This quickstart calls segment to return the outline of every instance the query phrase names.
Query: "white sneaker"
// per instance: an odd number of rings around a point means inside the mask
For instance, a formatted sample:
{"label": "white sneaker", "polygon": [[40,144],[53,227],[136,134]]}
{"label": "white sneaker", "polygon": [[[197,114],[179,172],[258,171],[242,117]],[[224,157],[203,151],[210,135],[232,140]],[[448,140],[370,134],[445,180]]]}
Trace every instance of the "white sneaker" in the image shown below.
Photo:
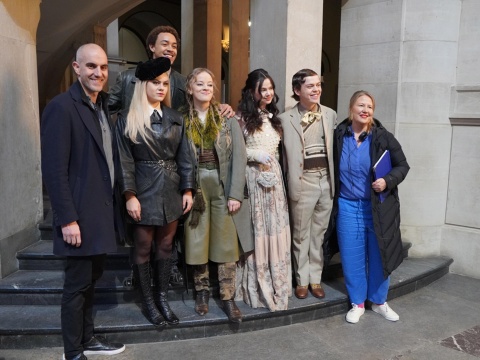
{"label": "white sneaker", "polygon": [[389,307],[389,306],[386,301],[383,305],[380,305],[372,304],[372,310],[377,313],[381,315],[386,319],[390,321],[398,321],[399,319],[399,315]]}
{"label": "white sneaker", "polygon": [[350,323],[357,323],[362,315],[365,313],[365,309],[364,307],[360,307],[356,304],[353,304],[352,302],[352,309],[347,313],[346,317],[346,321]]}

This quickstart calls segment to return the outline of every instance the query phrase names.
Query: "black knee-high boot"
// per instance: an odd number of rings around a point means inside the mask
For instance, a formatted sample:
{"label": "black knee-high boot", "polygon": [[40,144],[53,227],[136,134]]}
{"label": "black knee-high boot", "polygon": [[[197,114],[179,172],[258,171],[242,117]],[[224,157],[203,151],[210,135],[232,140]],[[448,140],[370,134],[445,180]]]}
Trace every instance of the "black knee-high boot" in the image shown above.
{"label": "black knee-high boot", "polygon": [[137,284],[140,290],[142,303],[142,312],[149,321],[156,326],[165,326],[166,322],[162,315],[159,311],[155,303],[151,286],[150,263],[148,262],[144,264],[134,264],[133,267],[134,275],[137,281]]}
{"label": "black knee-high boot", "polygon": [[179,319],[172,311],[167,300],[167,296],[170,273],[171,262],[170,258],[166,259],[160,259],[155,261],[155,286],[154,299],[157,306],[163,316],[167,322],[172,325],[175,325],[179,323]]}

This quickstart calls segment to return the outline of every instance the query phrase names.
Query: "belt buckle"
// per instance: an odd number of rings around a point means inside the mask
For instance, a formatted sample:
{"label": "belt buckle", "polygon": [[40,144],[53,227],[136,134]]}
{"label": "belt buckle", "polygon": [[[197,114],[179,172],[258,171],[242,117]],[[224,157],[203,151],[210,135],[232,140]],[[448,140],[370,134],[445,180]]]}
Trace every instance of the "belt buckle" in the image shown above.
{"label": "belt buckle", "polygon": [[208,163],[201,163],[200,162],[199,167],[202,168],[209,170],[212,170],[217,168],[218,167],[216,163],[206,162]]}

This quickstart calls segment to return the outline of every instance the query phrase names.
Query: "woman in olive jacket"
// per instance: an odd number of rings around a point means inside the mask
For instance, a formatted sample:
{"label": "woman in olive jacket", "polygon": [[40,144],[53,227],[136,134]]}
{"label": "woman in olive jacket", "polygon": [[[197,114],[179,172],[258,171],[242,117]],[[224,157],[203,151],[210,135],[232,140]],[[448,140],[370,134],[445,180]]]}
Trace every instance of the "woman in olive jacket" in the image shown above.
{"label": "woman in olive jacket", "polygon": [[[375,104],[373,96],[365,91],[356,91],[350,101],[350,115],[335,129],[334,140],[335,193],[333,214],[335,218],[338,241],[347,290],[353,307],[346,316],[347,322],[356,323],[365,312],[364,303],[366,299],[372,302],[372,310],[380,314],[390,321],[396,321],[400,317],[386,304],[390,275],[403,261],[400,228],[400,206],[397,187],[405,178],[409,170],[409,166],[399,143],[392,134],[385,129],[379,121],[373,118]],[[385,151],[389,151],[392,170],[382,178],[375,179],[373,167]]]}
{"label": "woman in olive jacket", "polygon": [[[213,74],[210,70],[203,68],[195,68],[187,78],[187,106],[183,111],[186,129],[193,151],[196,155],[197,177],[197,189],[192,210],[185,223],[185,251],[186,263],[193,266],[193,275],[196,294],[195,311],[203,317],[209,310],[209,260],[218,264],[218,278],[223,309],[231,322],[241,322],[243,316],[234,301],[236,266],[241,251],[238,240],[243,238],[242,232],[250,228],[249,205],[245,203],[245,171],[247,160],[245,145],[240,127],[236,118],[225,118],[220,115],[217,105],[213,98],[215,86]],[[252,242],[250,233],[250,245],[241,244],[244,251],[250,251]],[[245,212],[247,221],[242,227],[241,214]]]}

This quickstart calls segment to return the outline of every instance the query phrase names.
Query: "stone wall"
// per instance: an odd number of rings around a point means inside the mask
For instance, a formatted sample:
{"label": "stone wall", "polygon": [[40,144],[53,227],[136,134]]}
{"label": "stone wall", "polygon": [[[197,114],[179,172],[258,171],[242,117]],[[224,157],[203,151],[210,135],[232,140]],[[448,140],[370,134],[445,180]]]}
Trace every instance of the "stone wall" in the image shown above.
{"label": "stone wall", "polygon": [[442,232],[441,253],[453,257],[455,261],[450,269],[455,272],[480,278],[480,269],[477,264],[480,257],[480,152],[480,63],[479,50],[480,24],[478,20],[480,16],[480,2],[473,0],[463,0],[461,9],[458,44],[458,53],[455,84],[451,88],[451,99],[449,104],[450,120],[452,128],[450,163],[450,169],[448,181],[446,224]]}
{"label": "stone wall", "polygon": [[0,3],[0,48],[4,49],[0,53],[0,125],[0,188],[2,193],[0,211],[0,279],[17,269],[15,253],[38,239],[38,234],[36,224],[43,216],[42,188],[40,164],[40,146],[37,77],[36,54],[36,32],[40,14],[39,8],[40,0],[5,0]]}

